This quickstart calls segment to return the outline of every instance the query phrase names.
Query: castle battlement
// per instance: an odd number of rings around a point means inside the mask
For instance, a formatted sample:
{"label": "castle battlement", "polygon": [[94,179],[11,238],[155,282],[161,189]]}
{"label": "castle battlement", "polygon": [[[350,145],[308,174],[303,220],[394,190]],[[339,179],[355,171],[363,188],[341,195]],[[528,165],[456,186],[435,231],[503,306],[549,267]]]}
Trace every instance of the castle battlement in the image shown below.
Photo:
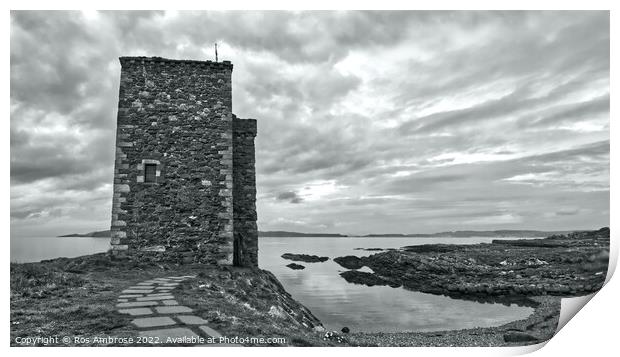
{"label": "castle battlement", "polygon": [[233,66],[231,62],[226,60],[224,61],[218,62],[207,60],[202,61],[200,60],[192,60],[170,59],[159,57],[131,56],[125,56],[119,58],[121,66],[136,64],[143,64],[150,63],[154,64],[176,66],[185,64],[194,66],[216,68],[228,69],[232,70]]}

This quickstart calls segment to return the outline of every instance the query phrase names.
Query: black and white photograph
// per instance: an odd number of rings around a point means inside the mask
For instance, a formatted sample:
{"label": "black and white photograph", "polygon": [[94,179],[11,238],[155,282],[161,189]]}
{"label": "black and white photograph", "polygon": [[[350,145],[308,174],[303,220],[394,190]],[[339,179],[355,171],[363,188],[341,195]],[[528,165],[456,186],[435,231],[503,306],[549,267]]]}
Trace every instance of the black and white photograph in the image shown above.
{"label": "black and white photograph", "polygon": [[545,345],[563,325],[560,312],[567,300],[595,296],[613,271],[610,256],[610,10],[71,10],[10,10],[10,347],[278,347],[452,347],[515,347]]}

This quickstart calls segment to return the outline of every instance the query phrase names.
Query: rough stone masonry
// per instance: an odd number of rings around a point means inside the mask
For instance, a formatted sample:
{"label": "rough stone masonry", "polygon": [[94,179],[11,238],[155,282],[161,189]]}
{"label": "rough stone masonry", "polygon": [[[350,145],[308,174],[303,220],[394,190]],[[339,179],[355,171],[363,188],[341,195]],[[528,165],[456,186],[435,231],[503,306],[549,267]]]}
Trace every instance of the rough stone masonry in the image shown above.
{"label": "rough stone masonry", "polygon": [[128,254],[138,251],[156,251],[162,260],[192,263],[249,266],[257,266],[258,260],[254,139],[257,132],[256,119],[238,119],[232,112],[232,91],[231,78],[233,66],[229,61],[220,62],[164,59],[157,57],[120,57],[121,73],[117,126],[113,205],[111,226],[113,251]]}

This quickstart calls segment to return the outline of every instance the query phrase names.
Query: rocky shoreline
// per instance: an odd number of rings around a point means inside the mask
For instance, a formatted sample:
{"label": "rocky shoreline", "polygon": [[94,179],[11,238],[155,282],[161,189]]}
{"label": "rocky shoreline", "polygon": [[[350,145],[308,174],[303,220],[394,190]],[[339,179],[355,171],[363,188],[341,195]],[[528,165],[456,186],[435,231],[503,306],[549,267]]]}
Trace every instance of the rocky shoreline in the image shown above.
{"label": "rocky shoreline", "polygon": [[[603,286],[608,266],[610,233],[608,227],[596,231],[571,233],[566,235],[555,235],[541,239],[494,240],[491,244],[461,245],[445,244],[432,244],[404,247],[398,250],[388,250],[366,257],[346,256],[332,259],[348,270],[341,273],[342,277],[351,283],[369,285],[384,285],[461,299],[483,302],[495,302],[533,307],[534,311],[527,319],[511,322],[497,327],[425,332],[352,333],[349,337],[351,343],[372,346],[510,346],[527,345],[541,343],[553,337],[559,320],[561,298],[594,293]],[[371,268],[372,273],[356,270],[363,267]]]}
{"label": "rocky shoreline", "polygon": [[[180,264],[157,261],[155,251],[133,256],[117,256],[107,253],[102,253],[73,258],[58,258],[35,263],[11,264],[10,303],[10,334],[12,346],[23,346],[16,342],[30,336],[46,336],[59,337],[58,342],[35,342],[34,346],[148,346],[149,344],[135,342],[139,332],[132,323],[133,316],[119,313],[115,307],[118,297],[129,287],[144,281],[169,276],[195,276],[179,285],[174,293],[179,305],[191,308],[196,316],[208,321],[209,325],[226,336],[243,336],[259,338],[281,337],[286,342],[275,342],[271,344],[243,343],[247,346],[333,346],[341,344],[323,339],[323,325],[307,308],[292,297],[272,273],[261,269],[213,266],[201,264]],[[86,341],[65,343],[59,339],[64,336],[110,336],[120,338],[134,338],[134,343]],[[172,343],[165,346],[187,346],[193,343]]]}
{"label": "rocky shoreline", "polygon": [[[541,239],[513,240],[497,240],[490,244],[463,245],[435,244],[403,247],[399,250],[387,251],[364,257],[347,256],[334,258],[335,262],[350,270],[340,273],[342,277],[351,283],[373,285],[401,286],[411,290],[463,299],[504,301],[513,302],[528,296],[553,295],[558,296],[575,296],[593,293],[601,288],[605,280],[609,255],[609,228],[604,228],[597,231],[573,233]],[[355,271],[364,266],[372,269],[373,273]]]}
{"label": "rocky shoreline", "polygon": [[548,340],[553,337],[559,321],[561,297],[552,296],[529,297],[530,304],[534,306],[534,312],[526,319],[511,322],[497,327],[479,328],[425,332],[363,332],[353,333],[347,336],[348,344],[363,346],[413,347],[417,346],[436,347],[455,347],[472,346],[486,347],[509,346],[520,346],[537,344]]}
{"label": "rocky shoreline", "polygon": [[[385,250],[367,257],[338,257],[333,260],[349,270],[341,274],[346,280],[356,284],[385,285],[462,299],[530,306],[535,310],[528,318],[496,327],[427,332],[407,332],[345,333],[325,331],[319,319],[289,294],[271,273],[256,269],[227,268],[157,262],[154,252],[147,252],[131,257],[116,257],[106,253],[74,258],[62,258],[30,264],[11,264],[11,338],[30,335],[34,330],[51,335],[109,334],[133,336],[129,319],[111,311],[115,297],[130,283],[166,274],[196,274],[198,278],[183,285],[178,298],[227,335],[282,336],[288,338],[287,345],[304,346],[503,346],[536,344],[552,338],[558,323],[561,298],[592,293],[601,288],[606,275],[609,253],[609,228],[599,230],[538,239],[498,241],[488,244],[465,245],[437,244],[404,247],[398,250]],[[330,258],[291,253],[291,260],[321,262]],[[31,306],[40,306],[42,310],[33,310]]]}

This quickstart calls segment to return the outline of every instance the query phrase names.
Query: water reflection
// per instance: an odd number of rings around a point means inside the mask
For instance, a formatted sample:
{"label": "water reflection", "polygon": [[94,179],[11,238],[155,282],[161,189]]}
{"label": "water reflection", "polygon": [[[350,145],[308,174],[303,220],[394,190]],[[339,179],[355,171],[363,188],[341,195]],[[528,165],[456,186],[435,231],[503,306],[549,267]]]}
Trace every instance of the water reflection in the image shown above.
{"label": "water reflection", "polygon": [[30,262],[35,262],[43,260],[64,257],[70,258],[85,255],[104,252],[110,249],[110,238],[76,237],[11,237],[10,254],[10,258],[11,262],[25,263]]}
{"label": "water reflection", "polygon": [[[431,331],[495,326],[527,317],[532,311],[531,307],[518,306],[514,304],[507,306],[496,303],[484,303],[456,299],[384,286],[375,286],[371,287],[347,283],[338,273],[347,270],[331,260],[323,263],[312,263],[296,262],[305,266],[305,270],[293,270],[286,267],[289,261],[279,257],[284,253],[298,253],[313,254],[332,258],[345,255],[366,256],[377,252],[354,249],[358,248],[397,248],[407,245],[434,243],[468,243],[490,242],[492,238],[457,239],[453,238],[379,238],[259,238],[259,264],[261,268],[272,271],[291,295],[306,306],[330,329],[340,330],[345,325],[353,331]],[[364,271],[373,272],[366,267]]]}
{"label": "water reflection", "polygon": [[[345,325],[353,331],[427,331],[495,326],[511,321],[527,317],[531,312],[531,308],[514,305],[486,304],[415,292],[384,286],[369,287],[347,283],[338,273],[346,270],[331,260],[323,263],[310,263],[298,262],[307,268],[303,270],[292,270],[285,266],[292,262],[279,257],[284,253],[298,253],[313,254],[332,258],[347,255],[366,256],[377,252],[354,249],[359,248],[399,248],[406,245],[434,243],[451,243],[460,244],[489,242],[494,238],[380,238],[259,238],[259,266],[275,274],[289,293],[309,308],[328,328],[340,330]],[[11,262],[31,262],[60,257],[72,257],[106,251],[109,247],[109,238],[74,238],[39,237],[35,238],[11,238]]]}

